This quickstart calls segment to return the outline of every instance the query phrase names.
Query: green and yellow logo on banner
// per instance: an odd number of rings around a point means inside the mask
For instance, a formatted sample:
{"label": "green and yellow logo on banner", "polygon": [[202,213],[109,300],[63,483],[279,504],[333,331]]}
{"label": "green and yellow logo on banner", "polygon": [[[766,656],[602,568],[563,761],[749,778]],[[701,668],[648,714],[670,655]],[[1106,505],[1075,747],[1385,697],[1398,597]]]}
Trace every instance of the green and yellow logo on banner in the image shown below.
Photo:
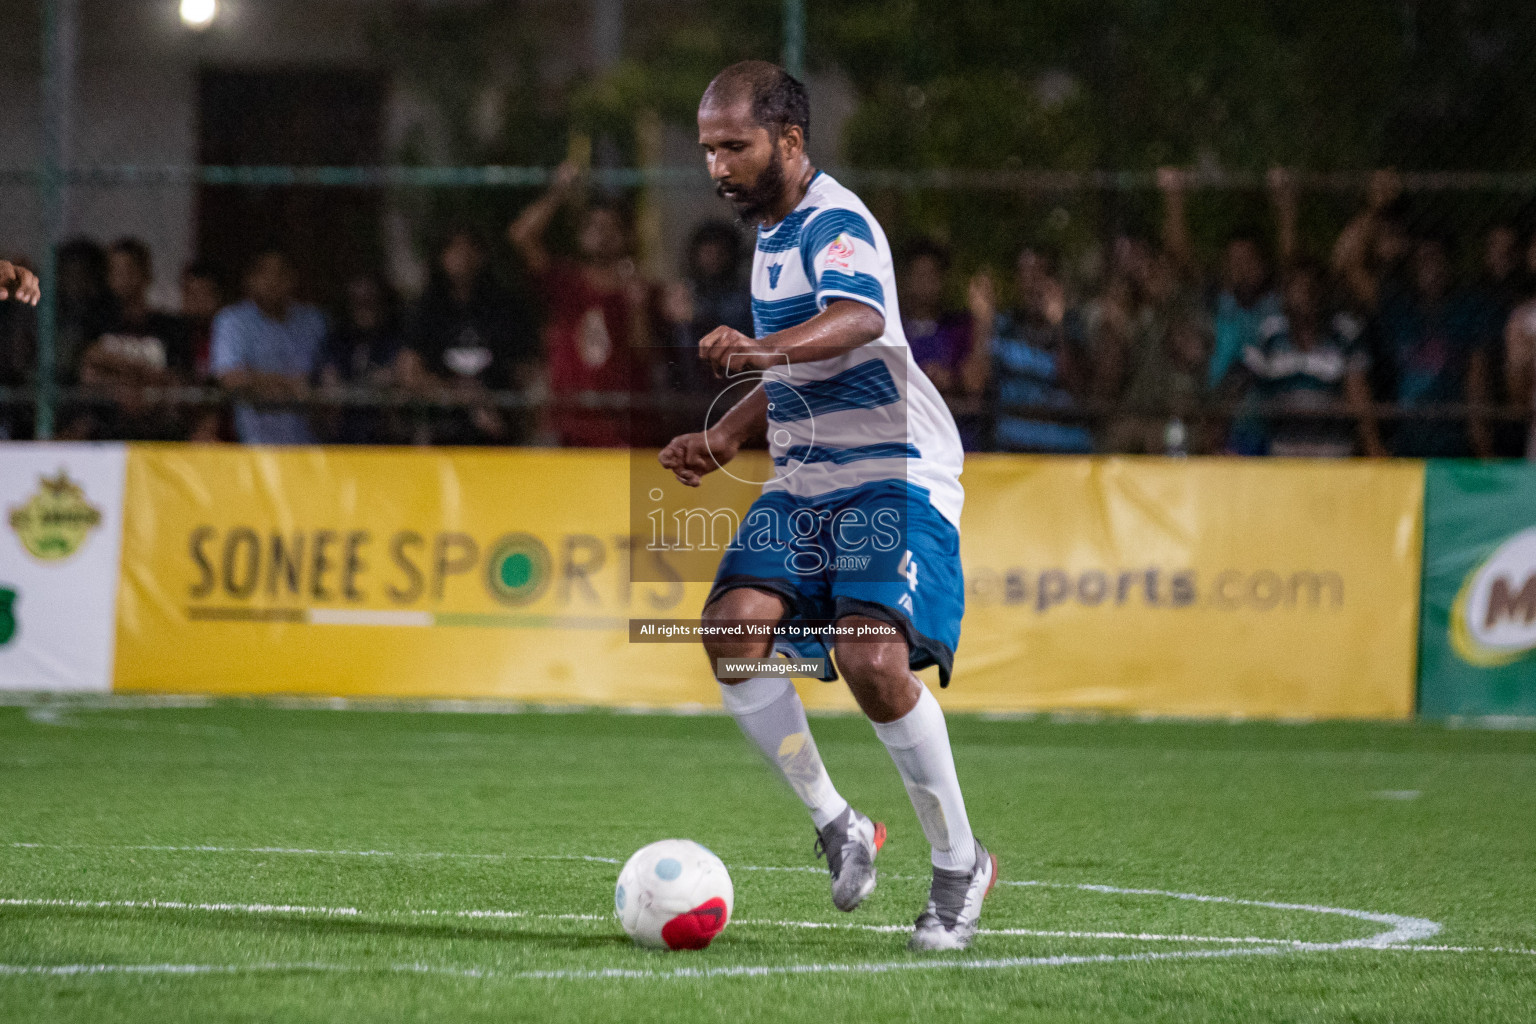
{"label": "green and yellow logo on banner", "polygon": [[1489,668],[1510,665],[1536,652],[1536,527],[1518,533],[1501,544],[1491,555],[1468,574],[1454,602],[1451,615],[1450,635],[1453,648],[1470,665]]}
{"label": "green and yellow logo on banner", "polygon": [[102,520],[101,511],[88,500],[81,486],[61,469],[54,477],[41,477],[37,492],[25,503],[10,510],[9,522],[22,546],[32,555],[42,561],[61,561],[73,555]]}

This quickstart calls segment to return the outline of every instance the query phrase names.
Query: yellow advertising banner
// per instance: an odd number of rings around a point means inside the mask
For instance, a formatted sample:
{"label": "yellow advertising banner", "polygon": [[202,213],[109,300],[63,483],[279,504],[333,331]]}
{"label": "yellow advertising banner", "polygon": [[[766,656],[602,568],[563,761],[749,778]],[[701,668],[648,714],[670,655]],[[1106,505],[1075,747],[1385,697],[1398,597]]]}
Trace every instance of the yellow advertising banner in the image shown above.
{"label": "yellow advertising banner", "polygon": [[[630,618],[696,618],[709,585],[674,578],[648,554],[629,517],[634,487],[649,488],[623,451],[295,449],[138,445],[128,454],[114,686],[121,691],[475,697],[613,705],[718,705],[718,692],[697,645],[630,643]],[[968,604],[953,684],[941,697],[950,708],[1000,711],[1075,708],[1182,715],[1405,717],[1411,713],[1423,484],[1419,464],[1060,459],[983,455],[967,459],[962,547]],[[853,708],[843,685],[800,681],[799,690],[812,708]]]}
{"label": "yellow advertising banner", "polygon": [[964,708],[1082,709],[1197,716],[1408,718],[1412,713],[1424,477],[1422,463],[1290,460],[1069,459],[974,455],[966,460],[962,554],[967,582],[967,610],[949,706]]}
{"label": "yellow advertising banner", "polygon": [[115,690],[512,698],[537,702],[657,705],[720,703],[705,657],[697,646],[629,644],[629,617],[697,617],[709,587],[703,583],[631,582],[628,501],[631,460],[621,451],[256,448],[138,445],[129,455]]}

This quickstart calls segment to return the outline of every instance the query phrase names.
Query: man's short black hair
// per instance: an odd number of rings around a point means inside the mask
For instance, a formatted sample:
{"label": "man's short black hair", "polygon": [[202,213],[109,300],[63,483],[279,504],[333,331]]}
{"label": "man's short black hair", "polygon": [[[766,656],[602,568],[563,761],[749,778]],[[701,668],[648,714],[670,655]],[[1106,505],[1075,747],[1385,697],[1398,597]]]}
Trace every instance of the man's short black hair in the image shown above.
{"label": "man's short black hair", "polygon": [[125,236],[114,241],[108,249],[108,254],[123,254],[132,259],[138,268],[146,277],[152,275],[152,261],[151,252],[147,244],[138,238]]}
{"label": "man's short black hair", "polygon": [[287,251],[280,247],[274,246],[265,246],[256,250],[245,263],[245,270],[247,274],[254,272],[262,263],[270,259],[275,259],[281,262],[285,268],[291,271],[294,269],[293,262]]}
{"label": "man's short black hair", "polygon": [[951,256],[947,247],[936,239],[925,237],[918,237],[903,248],[900,261],[904,266],[918,259],[932,259],[942,272],[948,273],[951,263]]}
{"label": "man's short black hair", "polygon": [[696,258],[699,250],[708,245],[720,246],[726,254],[727,276],[734,276],[742,261],[744,245],[739,229],[727,221],[719,220],[706,220],[695,227],[690,235],[686,249],[689,273],[698,273]]}
{"label": "man's short black hair", "polygon": [[808,96],[805,86],[781,67],[766,61],[750,60],[733,64],[716,75],[705,92],[704,98],[726,103],[744,99],[749,100],[754,122],[764,128],[776,139],[787,126],[798,126],[807,143],[809,139],[810,109]]}
{"label": "man's short black hair", "polygon": [[1227,233],[1226,244],[1243,243],[1253,245],[1262,255],[1265,250],[1265,242],[1263,233],[1258,226],[1250,224],[1241,224]]}
{"label": "man's short black hair", "polygon": [[214,285],[221,293],[227,290],[227,279],[223,267],[211,260],[200,257],[189,262],[183,267],[181,275],[183,279],[195,279],[208,281]]}

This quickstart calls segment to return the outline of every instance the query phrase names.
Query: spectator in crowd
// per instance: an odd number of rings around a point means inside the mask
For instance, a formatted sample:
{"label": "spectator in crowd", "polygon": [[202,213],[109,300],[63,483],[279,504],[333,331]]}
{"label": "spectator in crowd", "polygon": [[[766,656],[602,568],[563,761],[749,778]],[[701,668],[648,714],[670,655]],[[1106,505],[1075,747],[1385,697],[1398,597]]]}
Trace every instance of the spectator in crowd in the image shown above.
{"label": "spectator in crowd", "polygon": [[[1526,432],[1525,455],[1530,460],[1536,463],[1536,287],[1532,287],[1525,300],[1513,310],[1506,324],[1504,334],[1504,390],[1500,398],[1510,404],[1525,407],[1533,417]],[[1536,281],[1536,235],[1532,235],[1527,247],[1525,261],[1529,281]]]}
{"label": "spectator in crowd", "polygon": [[[1218,447],[1220,424],[1205,419],[1200,412],[1210,394],[1206,376],[1212,349],[1210,320],[1201,304],[1193,296],[1162,283],[1157,294],[1161,296],[1145,320],[1144,339],[1134,352],[1135,360],[1128,368],[1128,379],[1116,403],[1115,414],[1104,429],[1104,448],[1119,453],[1181,455],[1209,453]],[[1175,276],[1167,269],[1156,272],[1164,281]]]}
{"label": "spectator in crowd", "polygon": [[1508,314],[1521,300],[1526,287],[1523,270],[1518,232],[1512,224],[1498,222],[1489,227],[1484,235],[1477,286],[1478,296],[1487,302],[1501,326]]}
{"label": "spectator in crowd", "polygon": [[1331,262],[1333,272],[1344,289],[1348,310],[1361,315],[1370,315],[1377,310],[1386,294],[1399,284],[1411,243],[1402,216],[1402,184],[1399,176],[1393,169],[1373,172],[1368,185],[1365,208],[1348,222],[1334,245]]}
{"label": "spectator in crowd", "polygon": [[85,238],[75,238],[62,244],[58,250],[55,361],[59,382],[68,386],[77,382],[81,356],[114,319],[113,301],[108,285],[108,262],[105,250],[95,242]]}
{"label": "spectator in crowd", "polygon": [[[1447,244],[1438,238],[1420,238],[1412,246],[1407,287],[1393,289],[1383,298],[1376,324],[1379,340],[1379,357],[1388,361],[1386,377],[1390,384],[1390,399],[1409,410],[1449,403],[1485,404],[1491,396],[1489,362],[1498,337],[1489,337],[1489,323],[1474,295],[1454,288]],[[1413,457],[1457,457],[1471,453],[1484,458],[1492,453],[1487,421],[1475,416],[1467,424],[1435,419],[1410,419],[1399,422],[1391,432],[1389,447],[1394,455]]]}
{"label": "spectator in crowd", "polygon": [[[324,317],[317,308],[297,302],[297,276],[290,262],[283,253],[270,249],[258,255],[250,265],[244,280],[246,299],[221,311],[214,319],[211,346],[211,373],[222,385],[248,399],[277,405],[307,399],[311,382],[317,371],[327,331]],[[236,432],[240,442],[262,444],[306,444],[315,441],[305,411],[293,408],[260,408],[243,401],[235,410]]]}
{"label": "spectator in crowd", "polygon": [[[0,348],[0,387],[19,387],[25,384],[30,371],[35,344],[36,305],[40,292],[35,273],[20,260],[0,260]],[[0,406],[0,440],[19,439],[27,435],[23,406]]]}
{"label": "spectator in crowd", "polygon": [[[1512,225],[1500,222],[1492,225],[1484,234],[1479,274],[1474,293],[1487,321],[1485,333],[1489,339],[1503,339],[1512,314],[1524,297],[1529,286],[1518,233]],[[1522,424],[1499,420],[1490,425],[1492,452],[1496,457],[1519,457],[1525,453],[1526,433]],[[1490,395],[1493,402],[1514,401],[1506,375],[1507,361],[1494,353],[1488,361]]]}
{"label": "spectator in crowd", "polygon": [[667,354],[666,376],[668,385],[680,391],[694,392],[704,383],[709,370],[697,357],[697,342],[718,326],[728,326],[750,337],[754,332],[750,289],[744,273],[745,249],[740,231],[726,220],[708,220],[696,227],[689,238],[684,262],[685,280],[665,289],[661,312],[671,330],[673,351]]}
{"label": "spectator in crowd", "polygon": [[750,336],[754,330],[750,290],[743,271],[745,250],[740,232],[730,222],[708,219],[694,230],[687,245],[686,264],[686,284],[691,312],[685,344],[692,345],[718,326],[728,326]]}
{"label": "spectator in crowd", "polygon": [[[1263,241],[1255,228],[1243,228],[1230,234],[1221,252],[1220,275],[1210,306],[1213,340],[1205,387],[1216,389],[1247,348],[1258,340],[1261,325],[1281,313],[1281,299],[1271,285],[1271,272]],[[1157,174],[1164,201],[1164,245],[1186,281],[1198,287],[1201,279],[1188,226],[1186,191],[1189,173],[1175,168],[1161,168]],[[1297,203],[1293,177],[1285,169],[1273,169],[1268,176],[1270,197],[1275,212],[1281,267],[1294,260],[1296,243]]]}
{"label": "spectator in crowd", "polygon": [[11,300],[29,305],[36,306],[40,298],[40,287],[36,275],[23,263],[0,259],[0,301]]}
{"label": "spectator in crowd", "polygon": [[[390,286],[378,274],[358,274],[346,282],[343,312],[327,339],[320,370],[320,382],[324,388],[363,387],[384,390],[394,388],[401,378],[400,363],[405,359],[397,300]],[[328,418],[326,434],[330,441],[348,444],[400,443],[408,436],[397,410],[344,406]]]}
{"label": "spectator in crowd", "polygon": [[641,377],[636,364],[649,342],[652,290],[631,259],[630,231],[624,214],[616,205],[591,205],[580,214],[575,260],[554,256],[545,247],[544,237],[557,211],[575,195],[580,172],[569,163],[558,168],[552,188],[509,226],[509,235],[537,283],[545,304],[544,347],[554,408],[549,426],[562,445],[625,446],[631,439],[625,412],[577,406],[578,399],[592,392],[622,401],[621,396],[640,390]]}
{"label": "spectator in crowd", "polygon": [[463,445],[512,444],[523,439],[523,419],[480,401],[489,391],[528,386],[533,374],[537,351],[528,317],[512,293],[498,282],[490,265],[490,254],[483,240],[472,230],[460,229],[451,232],[441,247],[406,338],[406,348],[395,363],[394,376],[399,385],[423,394],[436,393],[472,403],[433,416],[429,433],[417,432],[416,441]]}
{"label": "spectator in crowd", "polygon": [[174,440],[185,435],[185,421],[176,405],[145,400],[144,387],[168,387],[191,382],[194,359],[186,326],[179,316],[151,308],[148,298],[153,279],[151,250],[137,238],[121,238],[108,248],[108,285],[113,301],[112,315],[99,337],[87,347],[80,359],[78,374],[81,385],[108,389],[111,399],[85,415],[89,422],[72,424],[70,436],[128,440]]}
{"label": "spectator in crowd", "polygon": [[[1050,453],[1087,453],[1093,450],[1092,435],[1072,413],[1083,390],[1083,367],[1070,342],[1066,328],[1067,310],[1064,288],[1050,256],[1030,247],[1022,250],[1015,264],[1015,307],[999,312],[995,287],[989,274],[978,275],[968,288],[973,328],[972,352],[961,372],[972,393],[989,392],[995,401],[994,447],[1004,451]],[[1050,415],[1060,409],[1060,419]]]}
{"label": "spectator in crowd", "polygon": [[1268,453],[1280,457],[1345,457],[1359,450],[1372,458],[1386,455],[1375,418],[1367,373],[1369,358],[1361,339],[1358,319],[1344,314],[1327,317],[1324,304],[1325,281],[1319,268],[1306,264],[1293,266],[1284,279],[1284,313],[1267,320],[1260,328],[1258,339],[1244,349],[1240,363],[1258,400],[1283,412],[1318,413],[1348,409],[1350,419],[1282,418],[1267,428]]}
{"label": "spectator in crowd", "polygon": [[181,316],[186,328],[192,353],[194,380],[205,381],[210,378],[209,370],[213,320],[225,302],[225,290],[220,272],[212,263],[197,259],[183,268],[180,280]]}
{"label": "spectator in crowd", "polygon": [[[181,315],[189,340],[193,365],[192,380],[201,386],[213,383],[210,364],[213,319],[224,304],[225,290],[221,273],[211,262],[196,260],[184,266],[180,279]],[[213,442],[235,436],[227,410],[220,408],[197,408],[191,410],[189,440],[204,443]]]}
{"label": "spectator in crowd", "polygon": [[973,338],[972,318],[968,312],[945,309],[945,281],[950,268],[950,258],[946,247],[929,240],[920,240],[905,249],[901,263],[899,291],[903,330],[914,361],[947,399],[965,394],[962,371],[972,350]]}
{"label": "spectator in crowd", "polygon": [[1130,381],[1149,351],[1161,344],[1167,333],[1170,315],[1186,306],[1191,299],[1176,262],[1167,252],[1160,252],[1144,239],[1124,234],[1112,242],[1109,271],[1098,295],[1086,304],[1075,332],[1088,354],[1087,392],[1095,403],[1112,408],[1120,402]]}

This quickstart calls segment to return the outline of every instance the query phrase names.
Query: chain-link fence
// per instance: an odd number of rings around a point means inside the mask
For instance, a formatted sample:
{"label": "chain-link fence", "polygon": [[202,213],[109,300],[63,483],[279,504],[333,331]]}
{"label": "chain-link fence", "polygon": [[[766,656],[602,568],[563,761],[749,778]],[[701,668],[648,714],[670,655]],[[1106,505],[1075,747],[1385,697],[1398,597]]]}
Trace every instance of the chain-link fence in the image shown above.
{"label": "chain-link fence", "polygon": [[[1519,41],[1536,37],[1536,19],[1461,11],[1441,37],[1445,15],[1408,3],[1332,29],[1334,37],[1371,42],[1355,68],[1340,68],[1323,22],[1296,6],[1289,23],[1231,28],[1225,50],[1197,40],[1181,49],[1125,10],[1105,14],[1116,38],[1088,33],[1083,58],[1044,58],[1011,30],[942,19],[925,3],[876,24],[877,4],[812,16],[808,39],[799,5],[743,19],[741,50],[761,50],[783,15],[785,53],[810,54],[816,111],[812,155],[864,198],[890,238],[897,265],[901,317],[914,355],[948,400],[969,446],[1010,450],[1197,453],[1516,455],[1525,452],[1536,363],[1536,171],[1536,137],[1509,98],[1531,62]],[[13,437],[260,439],[243,429],[254,413],[290,409],[286,438],[383,443],[609,443],[602,431],[569,426],[587,413],[628,407],[656,417],[698,404],[701,379],[645,352],[683,347],[720,322],[750,331],[750,234],[733,226],[692,153],[686,113],[709,69],[740,52],[696,39],[664,17],[632,31],[606,69],[580,71],[549,95],[538,93],[533,38],[558,51],[562,28],[542,7],[498,15],[505,52],[477,43],[491,13],[375,15],[363,68],[252,72],[226,54],[195,71],[196,161],[122,162],[66,144],[72,120],[63,77],[89,78],[71,48],[109,27],[99,6],[54,0],[41,6],[44,97],[37,167],[0,167],[0,199],[32,192],[45,243],[28,255],[48,283],[41,311],[0,305],[0,430]],[[321,309],[305,358],[264,375],[232,373],[216,352],[215,317],[248,297],[263,252],[283,251],[301,304]],[[538,230],[544,266],[508,230],[543,194],[562,155],[590,170]],[[930,67],[894,36],[912,18],[933,46]],[[1320,110],[1330,70],[1360,86],[1355,97]],[[1256,56],[1284,31],[1295,47],[1285,68]],[[650,375],[600,366],[612,354],[656,363]],[[588,235],[609,230],[622,251],[593,251]],[[1389,69],[1419,68],[1413,83],[1390,85]],[[157,270],[161,291],[152,295],[135,266]],[[1423,170],[1373,172],[1372,157]],[[931,168],[960,157],[990,166]],[[1500,89],[1470,90],[1476,73]],[[147,259],[132,237],[153,236]]]}

